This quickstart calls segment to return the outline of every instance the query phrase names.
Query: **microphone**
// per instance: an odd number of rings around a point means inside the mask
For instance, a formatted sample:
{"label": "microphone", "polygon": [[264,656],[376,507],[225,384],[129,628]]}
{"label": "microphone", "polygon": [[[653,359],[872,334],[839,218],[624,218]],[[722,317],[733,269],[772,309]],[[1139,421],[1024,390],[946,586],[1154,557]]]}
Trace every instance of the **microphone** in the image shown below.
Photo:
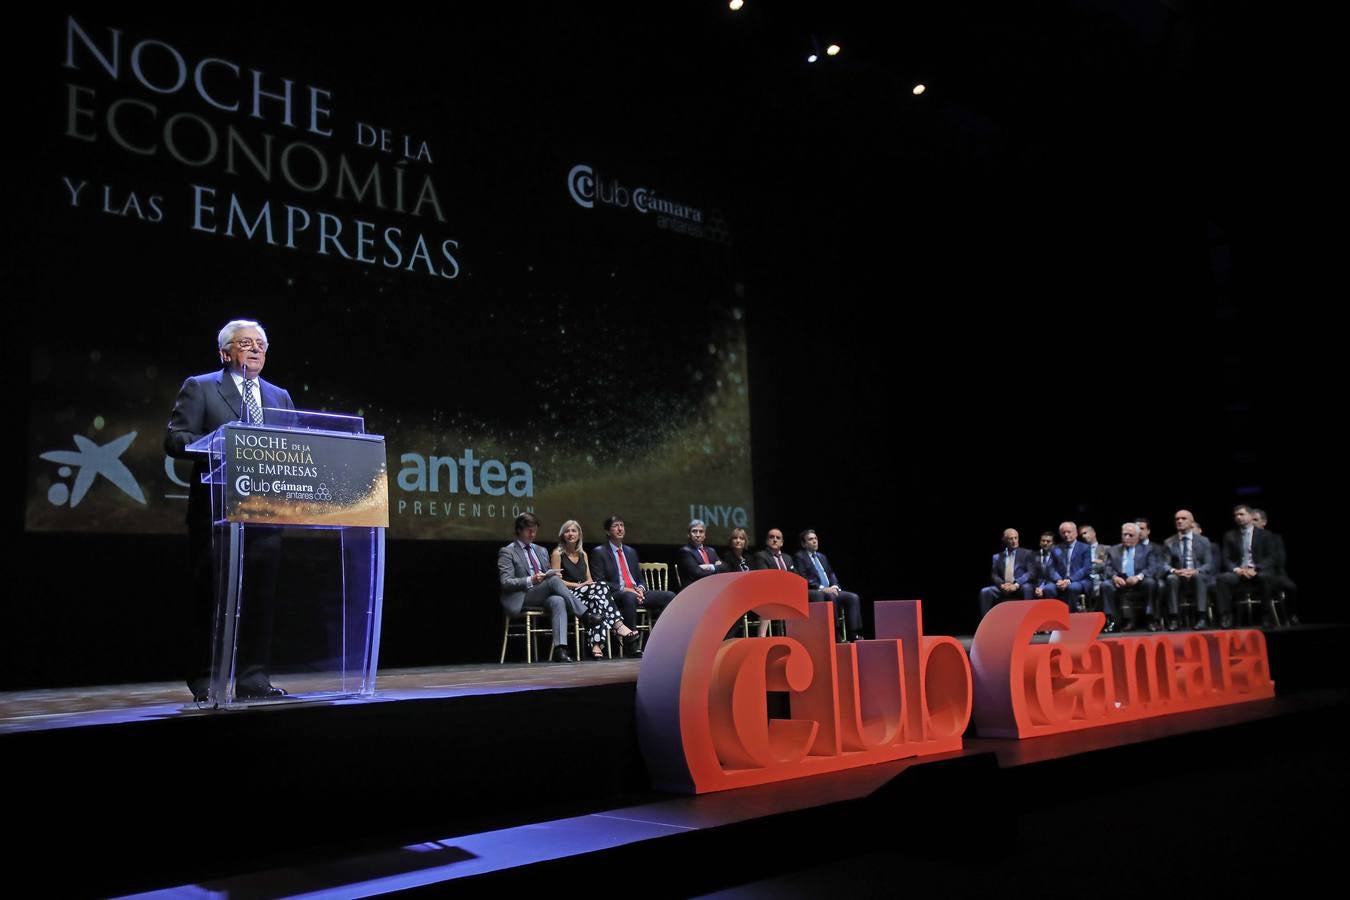
{"label": "microphone", "polygon": [[241,386],[241,408],[240,421],[246,424],[253,424],[248,421],[246,399],[246,395],[248,378],[247,363],[241,359],[240,363],[245,384]]}

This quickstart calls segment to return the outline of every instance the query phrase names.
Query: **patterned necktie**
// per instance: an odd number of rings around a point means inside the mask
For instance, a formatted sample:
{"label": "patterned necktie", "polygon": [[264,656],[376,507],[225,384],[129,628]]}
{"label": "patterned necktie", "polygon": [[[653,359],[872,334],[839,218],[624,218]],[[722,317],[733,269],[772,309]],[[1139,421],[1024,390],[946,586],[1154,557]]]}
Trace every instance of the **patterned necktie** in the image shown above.
{"label": "patterned necktie", "polygon": [[1011,583],[1015,580],[1014,573],[1014,557],[1010,551],[1006,556],[1004,575],[1004,579],[1005,583]]}
{"label": "patterned necktie", "polygon": [[243,384],[244,388],[244,395],[248,422],[252,424],[263,424],[263,416],[256,392],[256,380],[245,380]]}
{"label": "patterned necktie", "polygon": [[1183,568],[1189,569],[1192,568],[1192,559],[1191,536],[1188,534],[1184,536]]}

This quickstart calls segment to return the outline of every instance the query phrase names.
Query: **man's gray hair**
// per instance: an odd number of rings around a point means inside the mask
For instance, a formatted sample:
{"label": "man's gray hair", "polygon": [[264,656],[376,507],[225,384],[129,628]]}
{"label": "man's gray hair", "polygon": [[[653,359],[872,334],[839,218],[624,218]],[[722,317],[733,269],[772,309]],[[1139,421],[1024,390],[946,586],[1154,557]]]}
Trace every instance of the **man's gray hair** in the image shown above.
{"label": "man's gray hair", "polygon": [[218,349],[224,350],[233,339],[235,332],[245,328],[254,328],[259,331],[264,342],[268,341],[265,330],[257,321],[241,319],[237,319],[226,323],[218,333]]}

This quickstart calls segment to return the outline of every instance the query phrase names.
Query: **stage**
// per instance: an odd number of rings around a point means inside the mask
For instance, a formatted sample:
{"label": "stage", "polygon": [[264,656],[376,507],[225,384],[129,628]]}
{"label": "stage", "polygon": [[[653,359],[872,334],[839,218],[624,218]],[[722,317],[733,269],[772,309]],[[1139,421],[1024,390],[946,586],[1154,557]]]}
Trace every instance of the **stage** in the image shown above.
{"label": "stage", "polygon": [[639,661],[437,667],[383,672],[375,699],[320,702],[291,700],[228,711],[197,710],[179,685],[166,683],[0,694],[0,735],[12,776],[29,799],[12,850],[26,878],[55,892],[104,895],[172,889],[173,896],[354,896],[403,891],[498,891],[508,884],[611,885],[610,866],[651,895],[687,895],[761,882],[763,891],[791,893],[794,873],[888,893],[915,882],[978,895],[1038,868],[1108,866],[1119,853],[1148,865],[1135,876],[1151,882],[1202,854],[1209,878],[1249,884],[1225,868],[1248,843],[1268,851],[1241,861],[1255,873],[1275,860],[1300,859],[1328,840],[1344,805],[1338,800],[1291,817],[1294,805],[1326,791],[1345,793],[1337,735],[1349,695],[1335,676],[1334,647],[1348,630],[1308,626],[1267,635],[1278,694],[1275,699],[1020,742],[967,736],[963,751],[743,790],[686,798],[652,791],[635,737],[633,704]]}

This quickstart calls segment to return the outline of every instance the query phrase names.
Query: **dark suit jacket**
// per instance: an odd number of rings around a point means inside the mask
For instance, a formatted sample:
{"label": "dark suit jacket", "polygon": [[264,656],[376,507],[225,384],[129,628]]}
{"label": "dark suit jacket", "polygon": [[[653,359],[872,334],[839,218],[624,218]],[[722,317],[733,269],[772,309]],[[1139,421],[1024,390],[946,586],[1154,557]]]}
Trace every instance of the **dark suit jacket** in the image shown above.
{"label": "dark suit jacket", "polygon": [[1270,573],[1282,577],[1287,577],[1286,565],[1287,557],[1285,545],[1281,536],[1268,530],[1264,530],[1268,536],[1271,547],[1271,564]]}
{"label": "dark suit jacket", "polygon": [[1066,561],[1065,556],[1067,545],[1057,545],[1052,549],[1050,578],[1046,580],[1057,581],[1066,578],[1073,582],[1081,582],[1090,580],[1092,568],[1092,558],[1090,549],[1086,543],[1080,540],[1074,542],[1071,558]]}
{"label": "dark suit jacket", "polygon": [[[771,552],[766,549],[758,552],[751,557],[751,565],[753,570],[777,569],[778,567],[775,563]],[[788,571],[801,575],[791,554],[783,552],[781,558]]]}
{"label": "dark suit jacket", "polygon": [[1041,584],[1050,582],[1054,579],[1052,559],[1053,561],[1053,547],[1051,553],[1051,560],[1042,564],[1039,546],[1036,550],[1027,552],[1032,553],[1032,563],[1035,568],[1034,580],[1036,584]]}
{"label": "dark suit jacket", "polygon": [[[591,548],[589,559],[593,579],[607,583],[616,592],[624,589],[621,583],[621,574],[614,558],[609,541]],[[640,567],[640,563],[637,553],[631,546],[624,544],[622,550],[630,574],[635,583],[647,589]]]}
{"label": "dark suit jacket", "polygon": [[[1217,562],[1215,558],[1214,547],[1206,536],[1192,534],[1192,565],[1201,575],[1210,576],[1215,574]],[[1175,569],[1185,568],[1182,539],[1179,535],[1172,535],[1165,540],[1167,555],[1166,563],[1168,568]]]}
{"label": "dark suit jacket", "polygon": [[[1251,558],[1258,572],[1270,573],[1274,564],[1274,541],[1270,540],[1270,534],[1263,529],[1253,528],[1251,532]],[[1230,572],[1242,565],[1242,529],[1235,528],[1223,536],[1223,566],[1219,572]]]}
{"label": "dark suit jacket", "polygon": [[[1025,585],[1032,582],[1037,573],[1038,563],[1037,554],[1024,548],[1019,548],[1013,552],[1014,562],[1014,582],[1019,585]],[[1005,550],[993,555],[991,574],[991,581],[994,586],[1000,586],[1005,583]]]}
{"label": "dark suit jacket", "polygon": [[[1157,551],[1157,545],[1136,545],[1134,559],[1134,575],[1156,578],[1162,565],[1161,556]],[[1117,576],[1126,577],[1124,569],[1124,544],[1118,544],[1107,549],[1103,578],[1108,581]]]}
{"label": "dark suit jacket", "polygon": [[[190,483],[188,511],[188,521],[210,525],[210,500],[209,487],[201,483],[201,475],[206,471],[207,455],[185,451],[186,446],[221,426],[241,419],[243,397],[227,370],[223,368],[215,372],[189,377],[183,384],[171,414],[164,443],[165,451],[175,458],[194,458],[193,474]],[[261,407],[295,409],[288,391],[258,378]]]}
{"label": "dark suit jacket", "polygon": [[828,584],[821,585],[815,566],[811,562],[809,552],[803,549],[796,553],[797,572],[807,579],[809,589],[816,590],[840,584],[836,574],[825,555],[817,551],[816,556],[828,579]]}
{"label": "dark suit jacket", "polygon": [[[687,544],[678,551],[677,560],[682,586],[688,586],[700,578],[729,571],[724,565],[711,572],[700,568],[703,563],[696,546],[692,544]],[[709,563],[717,564],[720,560],[714,548],[704,545],[704,549],[708,556]]]}
{"label": "dark suit jacket", "polygon": [[[1263,529],[1253,527],[1252,552],[1253,561],[1258,573],[1265,574],[1273,574],[1277,563],[1274,536]],[[1226,533],[1223,540],[1222,552],[1223,558],[1221,571],[1230,572],[1241,565],[1242,559],[1242,533],[1240,529],[1235,529]]]}

